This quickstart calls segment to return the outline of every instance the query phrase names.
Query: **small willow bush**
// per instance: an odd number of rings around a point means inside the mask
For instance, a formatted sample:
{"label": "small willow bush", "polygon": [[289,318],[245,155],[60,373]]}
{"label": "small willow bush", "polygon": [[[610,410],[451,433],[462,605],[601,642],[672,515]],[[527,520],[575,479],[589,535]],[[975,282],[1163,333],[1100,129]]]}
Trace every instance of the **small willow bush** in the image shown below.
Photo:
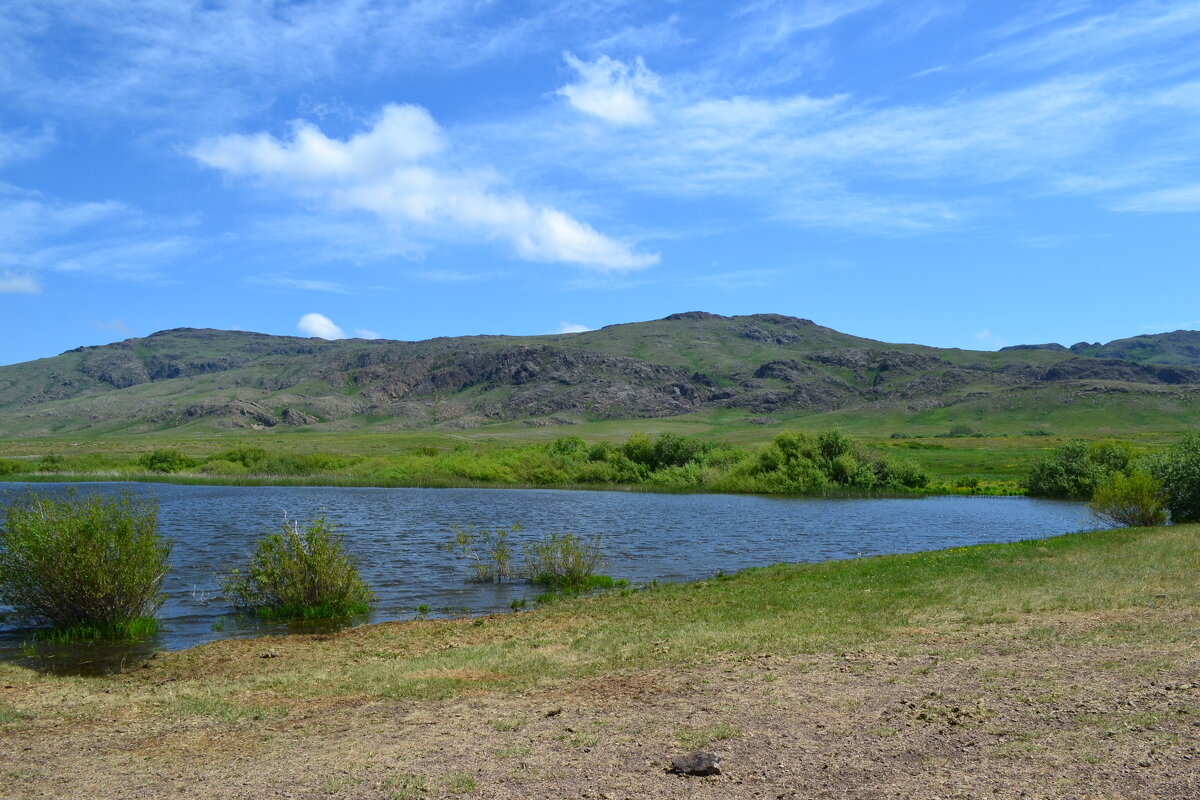
{"label": "small willow bush", "polygon": [[323,514],[302,527],[299,521],[286,520],[281,531],[262,537],[245,573],[235,570],[222,581],[224,595],[235,607],[264,618],[288,618],[317,619],[343,617],[367,612],[374,595],[359,575],[356,558],[344,549],[342,536]]}
{"label": "small willow bush", "polygon": [[127,493],[115,498],[95,494],[80,498],[73,493],[59,498],[32,492],[7,506],[0,536],[0,601],[12,607],[16,620],[54,628],[67,639],[119,638],[151,633],[157,628],[152,618],[162,603],[161,585],[168,570],[172,544],[157,532],[157,504]]}
{"label": "small willow bush", "polygon": [[1101,480],[1096,487],[1089,507],[1095,516],[1112,524],[1120,526],[1155,526],[1164,524],[1167,520],[1166,496],[1162,482],[1146,472],[1135,470],[1127,474],[1117,472]]}

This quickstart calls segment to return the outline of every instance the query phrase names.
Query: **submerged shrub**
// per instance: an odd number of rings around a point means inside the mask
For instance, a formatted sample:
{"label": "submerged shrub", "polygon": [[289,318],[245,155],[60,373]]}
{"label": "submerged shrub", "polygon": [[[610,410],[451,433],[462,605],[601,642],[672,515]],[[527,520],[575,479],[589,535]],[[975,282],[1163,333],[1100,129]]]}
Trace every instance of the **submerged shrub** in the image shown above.
{"label": "submerged shrub", "polygon": [[88,632],[84,638],[120,637],[154,628],[152,617],[162,603],[161,589],[172,545],[157,532],[157,508],[154,502],[127,493],[116,498],[93,494],[81,499],[72,493],[60,498],[32,493],[6,507],[4,528],[0,531],[0,601],[13,607],[15,617],[31,623]]}
{"label": "submerged shrub", "polygon": [[570,533],[550,533],[539,540],[525,543],[523,547],[524,561],[522,570],[524,578],[531,583],[543,585],[562,591],[582,591],[597,586],[598,571],[603,563],[602,536],[598,535],[582,538]]}
{"label": "submerged shrub", "polygon": [[512,577],[511,549],[508,543],[508,535],[523,530],[519,524],[514,524],[510,529],[499,528],[492,530],[470,526],[463,528],[455,526],[451,529],[455,536],[452,541],[444,545],[445,549],[471,561],[467,581],[481,583],[498,583]]}
{"label": "submerged shrub", "polygon": [[1119,526],[1153,526],[1165,524],[1167,516],[1163,483],[1146,472],[1135,470],[1130,473],[1117,472],[1099,481],[1089,507],[1097,517]]}
{"label": "submerged shrub", "polygon": [[374,595],[359,575],[356,558],[344,549],[341,535],[323,514],[302,527],[296,520],[286,520],[280,532],[262,537],[245,573],[235,570],[222,581],[223,592],[234,607],[268,618],[332,618],[367,612]]}

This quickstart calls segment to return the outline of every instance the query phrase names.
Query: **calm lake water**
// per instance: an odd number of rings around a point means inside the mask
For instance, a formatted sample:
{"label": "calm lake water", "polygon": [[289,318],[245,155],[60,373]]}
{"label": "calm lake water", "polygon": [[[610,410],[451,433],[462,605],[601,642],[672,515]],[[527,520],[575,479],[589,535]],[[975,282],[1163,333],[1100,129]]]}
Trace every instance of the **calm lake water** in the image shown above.
{"label": "calm lake water", "polygon": [[[221,487],[156,484],[75,484],[77,492],[133,492],[158,501],[160,530],[175,542],[160,619],[164,628],[155,646],[175,650],[219,638],[285,632],[287,627],[238,620],[220,597],[219,574],[246,564],[260,534],[277,529],[286,517],[304,520],[323,512],[342,528],[348,548],[359,557],[361,571],[378,596],[374,611],[357,622],[409,619],[423,603],[436,615],[506,611],[513,599],[532,598],[540,590],[523,584],[475,585],[465,582],[465,563],[440,547],[450,539],[452,526],[525,527],[512,541],[553,531],[603,535],[608,574],[638,583],[699,579],[715,573],[780,562],[807,562],[1051,536],[1094,527],[1083,504],[1014,497],[935,497],[916,499],[820,499],[730,495],[695,495],[541,490],[395,489],[303,487]],[[0,658],[17,658],[29,633],[0,629]],[[0,485],[0,502],[32,487],[16,483]],[[37,484],[37,491],[66,491],[67,484]]]}

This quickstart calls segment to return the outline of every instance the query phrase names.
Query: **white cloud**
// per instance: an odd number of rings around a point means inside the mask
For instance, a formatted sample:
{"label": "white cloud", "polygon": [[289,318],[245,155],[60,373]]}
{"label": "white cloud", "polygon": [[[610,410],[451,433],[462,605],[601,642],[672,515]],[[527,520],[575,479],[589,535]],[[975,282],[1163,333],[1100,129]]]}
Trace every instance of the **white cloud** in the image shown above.
{"label": "white cloud", "polygon": [[[1200,33],[1200,5],[1193,0],[1142,0],[1124,4],[1101,13],[1073,19],[1069,22],[1009,44],[981,59],[1002,61],[1020,67],[1045,67],[1073,59],[1092,60],[1140,47],[1162,48],[1191,41]],[[1085,8],[1075,4],[1065,4],[1049,12],[1035,27],[1073,15]],[[1010,25],[999,30],[1000,35],[1025,32]],[[1195,58],[1194,45],[1185,45],[1191,48],[1193,62]]]}
{"label": "white cloud", "polygon": [[[566,163],[592,178],[624,190],[688,198],[737,198],[764,209],[766,215],[814,226],[848,228],[868,232],[915,232],[956,227],[1002,211],[1007,200],[1052,194],[1109,195],[1115,191],[1154,190],[1188,181],[1200,166],[1200,86],[1176,75],[1166,79],[1156,69],[1111,69],[1090,73],[1074,73],[997,88],[985,85],[912,103],[890,103],[844,95],[742,94],[698,76],[664,76],[652,125],[600,127],[562,114],[554,124],[543,117],[505,131],[487,130],[481,135],[510,135],[512,147],[540,152],[549,171]],[[1139,203],[1187,207],[1190,195],[1180,192],[1145,198]]]}
{"label": "white cloud", "polygon": [[33,157],[53,142],[55,137],[49,129],[44,129],[40,134],[32,135],[0,130],[0,166],[15,161]]}
{"label": "white cloud", "polygon": [[997,349],[1007,345],[1006,340],[994,334],[989,329],[983,329],[972,336],[981,343],[981,346],[987,349]]}
{"label": "white cloud", "polygon": [[560,334],[580,333],[589,331],[592,329],[581,324],[564,321],[561,321],[559,326],[555,333]]}
{"label": "white cloud", "polygon": [[[369,82],[383,77],[425,75],[458,70],[495,59],[561,51],[564,45],[581,47],[629,28],[625,7],[638,8],[632,0],[556,0],[517,10],[498,12],[495,3],[465,0],[308,0],[299,3],[256,0],[214,3],[209,0],[91,0],[40,0],[5,4],[0,19],[0,94],[7,107],[25,107],[40,115],[87,119],[97,125],[115,126],[128,117],[153,118],[158,129],[195,136],[270,108],[280,96],[291,96],[348,80]],[[46,57],[46,43],[85,42],[86,49],[68,57]]]}
{"label": "white cloud", "polygon": [[796,34],[813,31],[831,26],[845,17],[880,5],[887,0],[805,0],[798,2],[791,0],[760,0],[745,5],[735,12],[735,16],[752,18],[750,30],[743,40],[742,50],[774,49],[785,46]]}
{"label": "white cloud", "polygon": [[303,315],[298,322],[297,327],[300,332],[310,337],[315,337],[330,340],[347,338],[345,332],[331,320],[322,314],[314,312]]}
{"label": "white cloud", "polygon": [[1200,211],[1200,184],[1188,186],[1164,189],[1134,195],[1111,205],[1114,210],[1145,213],[1176,213]]}
{"label": "white cloud", "polygon": [[110,222],[117,218],[128,216],[129,210],[122,204],[115,201],[71,203],[48,200],[39,194],[8,185],[0,184],[0,247],[22,245],[42,237],[62,235],[103,221]]}
{"label": "white cloud", "polygon": [[580,78],[579,82],[561,87],[558,91],[577,110],[598,117],[617,126],[636,126],[648,124],[655,118],[649,107],[649,98],[661,92],[658,77],[648,70],[640,57],[630,65],[601,54],[593,62],[584,62],[567,51],[563,57]]}
{"label": "white cloud", "polygon": [[368,339],[378,339],[382,338],[381,334],[371,329],[360,328],[356,328],[355,333],[357,338]]}
{"label": "white cloud", "polygon": [[594,228],[557,209],[532,203],[519,194],[496,191],[497,176],[493,172],[453,170],[442,166],[436,158],[447,146],[440,128],[424,108],[387,105],[372,128],[343,141],[329,138],[309,123],[296,123],[291,140],[283,142],[268,134],[225,136],[200,142],[191,153],[200,162],[229,173],[279,181],[306,198],[321,200],[337,211],[371,213],[392,226],[416,228],[447,236],[468,234],[507,241],[521,259],[573,263],[604,271],[636,269],[657,263],[658,255],[636,253],[627,245],[597,232]]}
{"label": "white cloud", "polygon": [[263,286],[340,294],[351,294],[350,289],[342,283],[330,281],[307,279],[297,279],[284,276],[271,275],[246,278],[247,283]]}
{"label": "white cloud", "polygon": [[110,320],[98,320],[93,323],[97,329],[114,333],[121,335],[126,335],[131,333],[130,325],[118,318],[114,318]]}
{"label": "white cloud", "polygon": [[31,275],[14,272],[10,270],[0,270],[0,294],[36,294],[42,291],[41,285],[35,277]]}

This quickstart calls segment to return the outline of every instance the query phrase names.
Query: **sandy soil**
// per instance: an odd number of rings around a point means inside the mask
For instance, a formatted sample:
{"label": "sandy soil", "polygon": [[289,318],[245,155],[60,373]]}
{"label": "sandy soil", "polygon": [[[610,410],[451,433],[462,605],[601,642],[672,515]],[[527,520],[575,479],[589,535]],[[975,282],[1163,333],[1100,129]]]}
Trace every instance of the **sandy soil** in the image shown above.
{"label": "sandy soil", "polygon": [[[74,682],[57,697],[42,679],[0,686],[0,707],[30,710],[0,726],[0,798],[419,798],[432,797],[547,798],[1138,798],[1200,799],[1200,619],[1194,609],[1156,610],[1150,626],[1143,608],[1103,615],[1060,615],[973,626],[933,623],[862,652],[729,656],[667,672],[631,671],[523,692],[475,691],[447,700],[384,700],[368,697],[294,699],[262,693],[259,702],[281,708],[258,718],[223,719],[219,714],[153,715],[120,696],[145,697],[179,679],[167,655],[124,682],[91,681],[83,691]],[[305,657],[303,636],[270,645],[276,658],[264,659],[263,644],[230,642],[214,645],[231,668],[267,671],[275,664]],[[701,747],[721,755],[724,774],[702,778],[668,774],[671,758]],[[93,714],[64,717],[52,712],[56,703],[89,707]]]}

